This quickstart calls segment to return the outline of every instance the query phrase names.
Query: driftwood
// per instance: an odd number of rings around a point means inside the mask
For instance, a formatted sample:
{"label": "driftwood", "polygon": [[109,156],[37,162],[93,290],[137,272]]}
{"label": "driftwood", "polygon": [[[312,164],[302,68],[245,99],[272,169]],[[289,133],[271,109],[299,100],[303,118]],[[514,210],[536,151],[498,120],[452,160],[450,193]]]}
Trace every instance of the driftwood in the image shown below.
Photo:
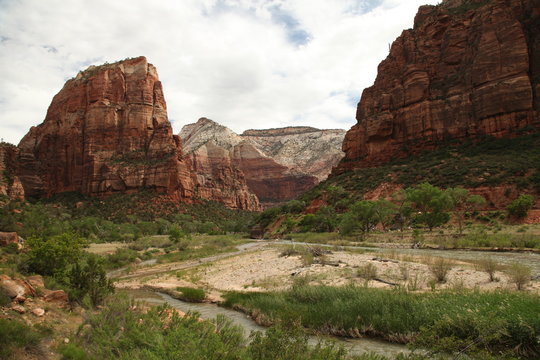
{"label": "driftwood", "polygon": [[376,257],[372,258],[373,261],[385,262],[398,263],[399,263],[399,261],[388,259]]}
{"label": "driftwood", "polygon": [[393,286],[398,286],[398,284],[378,278],[373,278],[372,280],[380,282],[386,284]]}

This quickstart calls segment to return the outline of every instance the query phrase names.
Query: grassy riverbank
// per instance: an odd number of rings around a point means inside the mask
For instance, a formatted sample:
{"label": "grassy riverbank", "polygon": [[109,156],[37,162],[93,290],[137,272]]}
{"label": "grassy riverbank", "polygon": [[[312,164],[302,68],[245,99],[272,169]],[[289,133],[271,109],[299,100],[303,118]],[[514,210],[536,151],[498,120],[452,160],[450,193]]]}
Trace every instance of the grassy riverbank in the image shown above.
{"label": "grassy riverbank", "polygon": [[252,314],[260,323],[269,324],[281,321],[295,321],[307,328],[323,333],[350,336],[376,336],[392,341],[407,343],[441,352],[458,352],[464,350],[475,353],[482,352],[534,358],[540,354],[538,339],[540,335],[540,297],[533,295],[515,292],[448,292],[416,293],[356,287],[303,286],[298,284],[287,291],[267,293],[230,293],[226,295],[225,306],[241,308]]}

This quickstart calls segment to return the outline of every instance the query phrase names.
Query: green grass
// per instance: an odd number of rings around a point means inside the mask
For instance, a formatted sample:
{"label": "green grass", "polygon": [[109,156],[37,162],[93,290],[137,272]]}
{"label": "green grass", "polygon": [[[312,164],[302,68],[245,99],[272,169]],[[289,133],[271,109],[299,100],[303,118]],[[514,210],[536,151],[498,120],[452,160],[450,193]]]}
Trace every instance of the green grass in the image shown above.
{"label": "green grass", "polygon": [[[132,303],[122,298],[117,298],[101,312],[90,316],[69,345],[60,349],[64,359],[127,359],[131,360],[144,359],[223,360],[339,360],[351,359],[344,350],[331,344],[321,343],[315,346],[309,346],[305,335],[299,328],[274,327],[263,334],[259,332],[252,334],[250,343],[245,342],[241,329],[224,317],[218,317],[212,321],[199,320],[198,314],[191,314],[181,317],[169,306],[154,307],[144,312],[132,309]],[[383,360],[379,357],[363,356],[354,359],[371,360]]]}
{"label": "green grass", "polygon": [[41,340],[41,335],[25,324],[16,320],[0,318],[0,359],[9,359],[16,349],[36,350]]}
{"label": "green grass", "polygon": [[[419,341],[421,346],[435,347],[437,342],[457,338],[464,344],[475,341],[478,337],[492,335],[496,331],[498,338],[480,344],[483,350],[493,352],[519,350],[516,355],[540,355],[540,350],[537,339],[540,334],[540,297],[516,292],[497,292],[483,293],[470,291],[463,292],[412,293],[401,290],[391,291],[360,287],[295,286],[290,290],[281,292],[261,293],[227,293],[225,306],[243,308],[255,315],[264,323],[273,323],[277,321],[296,321],[305,327],[322,333],[357,336],[359,334],[384,338],[391,341],[402,342]],[[428,335],[433,333],[437,328],[440,333],[436,339],[430,339]],[[459,333],[450,335],[452,327],[461,326]],[[488,326],[495,321],[497,325],[496,330]],[[459,324],[453,324],[448,318]],[[462,350],[456,346],[455,351]]]}
{"label": "green grass", "polygon": [[202,289],[193,288],[187,287],[178,287],[177,289],[181,294],[180,298],[183,300],[191,302],[201,302],[205,299],[206,295],[204,290]]}

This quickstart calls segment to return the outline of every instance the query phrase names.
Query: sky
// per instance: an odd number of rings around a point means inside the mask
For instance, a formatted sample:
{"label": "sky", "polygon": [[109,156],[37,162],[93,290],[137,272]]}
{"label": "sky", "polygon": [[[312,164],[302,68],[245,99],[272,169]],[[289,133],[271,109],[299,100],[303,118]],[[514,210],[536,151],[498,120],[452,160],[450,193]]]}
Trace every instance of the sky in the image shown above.
{"label": "sky", "polygon": [[115,0],[0,0],[0,139],[17,144],[30,128],[42,122],[53,96],[60,91],[65,82],[87,67],[143,55],[156,67],[163,86],[170,120],[176,134],[186,125],[206,116],[240,133],[244,130],[290,126],[307,126],[348,129],[356,123],[355,112],[363,89],[372,85],[376,76],[377,66],[388,54],[389,46],[403,30],[412,27],[415,13],[421,4],[437,4],[438,0]]}

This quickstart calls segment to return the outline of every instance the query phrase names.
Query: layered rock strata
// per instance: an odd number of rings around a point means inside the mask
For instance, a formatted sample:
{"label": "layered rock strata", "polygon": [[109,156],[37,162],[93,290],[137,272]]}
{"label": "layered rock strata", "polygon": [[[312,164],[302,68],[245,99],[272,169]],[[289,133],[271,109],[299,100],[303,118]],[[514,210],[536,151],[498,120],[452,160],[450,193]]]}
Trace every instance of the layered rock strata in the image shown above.
{"label": "layered rock strata", "polygon": [[289,169],[314,176],[320,181],[325,180],[330,173],[332,169],[343,157],[343,153],[341,147],[346,131],[341,129],[328,129],[322,130],[310,127],[286,127],[286,128],[262,130],[246,130],[241,136],[256,146],[259,150],[279,163],[288,167]]}
{"label": "layered rock strata", "polygon": [[378,66],[378,74],[373,86],[364,90],[356,113],[357,123],[346,134],[343,144],[344,158],[335,171],[340,173],[350,169],[373,166],[426,149],[435,147],[445,140],[480,138],[486,136],[504,137],[517,136],[521,131],[540,126],[540,0],[447,0],[436,6],[422,6],[416,16],[413,30],[405,30],[391,46],[390,55]]}
{"label": "layered rock strata", "polygon": [[233,158],[234,149],[241,141],[238,136],[229,129],[210,120],[204,118],[195,123],[184,126],[180,134],[184,143],[185,157],[196,174],[198,186],[197,193],[202,198],[219,201],[231,208],[246,209],[256,211],[262,209],[258,197],[248,188],[244,174],[237,166]]}
{"label": "layered rock strata", "polygon": [[97,67],[92,66],[67,82],[62,89],[53,99],[43,123],[30,129],[29,133],[20,141],[19,172],[26,194],[32,196],[50,196],[56,193],[74,191],[93,196],[101,196],[121,192],[133,192],[145,188],[174,196],[181,201],[191,201],[195,185],[190,167],[183,158],[180,137],[173,135],[167,116],[166,105],[161,84],[155,67],[147,62],[146,58],[139,57]]}
{"label": "layered rock strata", "polygon": [[238,179],[245,179],[248,189],[257,196],[264,205],[268,206],[289,200],[316,185],[320,179],[325,178],[343,154],[339,149],[344,134],[343,130],[321,130],[304,127],[263,130],[249,130],[240,135],[225,127],[205,118],[201,118],[197,123],[186,125],[180,133],[185,145],[185,151],[198,175],[199,182],[215,184],[223,168],[232,169]]}

